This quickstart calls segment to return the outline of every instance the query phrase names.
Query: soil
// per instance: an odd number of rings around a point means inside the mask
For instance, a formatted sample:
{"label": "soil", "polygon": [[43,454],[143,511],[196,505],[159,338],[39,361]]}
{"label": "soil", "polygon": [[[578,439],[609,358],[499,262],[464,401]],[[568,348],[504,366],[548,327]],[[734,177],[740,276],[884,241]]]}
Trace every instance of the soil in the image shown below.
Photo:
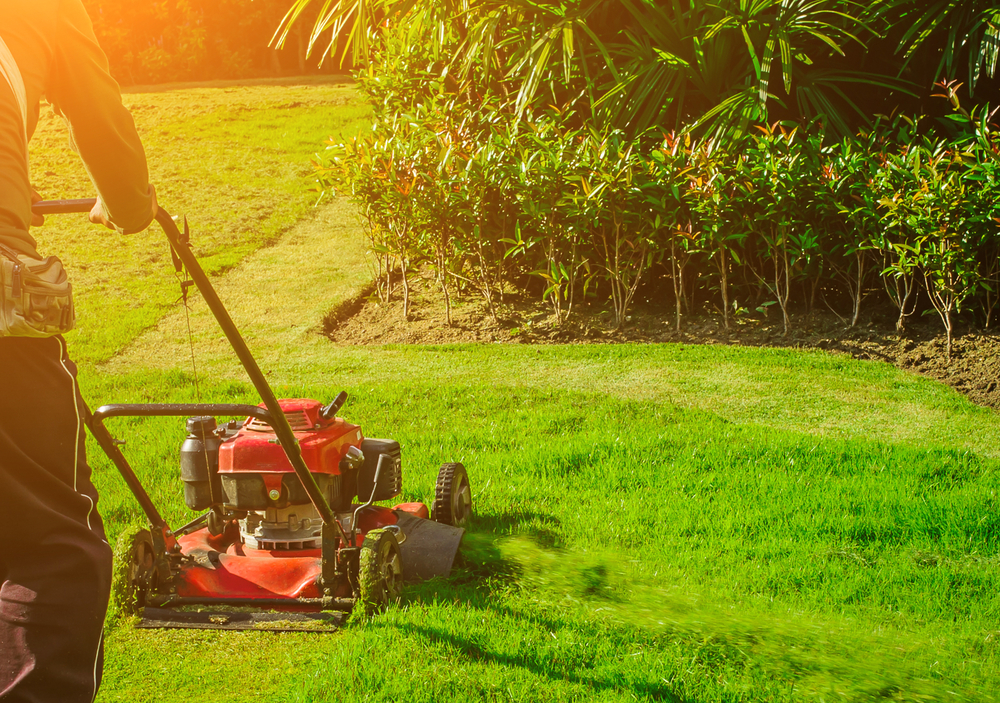
{"label": "soil", "polygon": [[936,314],[910,320],[903,335],[896,332],[894,309],[874,309],[853,328],[830,312],[792,314],[792,328],[785,336],[779,311],[770,307],[767,314],[746,314],[730,319],[730,330],[726,330],[720,313],[683,317],[681,333],[677,333],[674,310],[637,302],[621,330],[614,330],[612,313],[596,305],[577,305],[568,321],[556,326],[549,306],[525,295],[505,295],[494,320],[482,298],[452,295],[452,325],[446,323],[445,304],[439,289],[422,279],[412,283],[409,319],[403,319],[401,291],[396,291],[390,303],[379,302],[370,289],[329,313],[323,332],[336,344],[353,345],[471,343],[562,344],[683,342],[689,344],[723,344],[824,350],[866,360],[877,360],[942,381],[977,403],[1000,411],[1000,333],[960,327],[955,332],[950,360],[946,353],[946,338]]}

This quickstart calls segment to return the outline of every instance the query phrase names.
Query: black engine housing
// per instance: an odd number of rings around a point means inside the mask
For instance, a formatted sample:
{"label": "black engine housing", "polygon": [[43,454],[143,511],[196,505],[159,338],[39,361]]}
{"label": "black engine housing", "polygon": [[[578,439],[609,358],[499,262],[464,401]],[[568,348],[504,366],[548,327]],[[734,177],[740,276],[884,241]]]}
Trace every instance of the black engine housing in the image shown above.
{"label": "black engine housing", "polygon": [[[374,487],[375,474],[380,454],[386,454],[392,459],[388,463],[389,474],[380,476],[380,489],[375,493],[374,501],[388,500],[401,494],[402,486],[401,453],[400,445],[396,440],[367,438],[362,442],[361,449],[365,458],[364,464],[359,470],[357,480],[357,495],[360,502],[365,503],[371,498]],[[383,472],[387,471],[384,465]]]}

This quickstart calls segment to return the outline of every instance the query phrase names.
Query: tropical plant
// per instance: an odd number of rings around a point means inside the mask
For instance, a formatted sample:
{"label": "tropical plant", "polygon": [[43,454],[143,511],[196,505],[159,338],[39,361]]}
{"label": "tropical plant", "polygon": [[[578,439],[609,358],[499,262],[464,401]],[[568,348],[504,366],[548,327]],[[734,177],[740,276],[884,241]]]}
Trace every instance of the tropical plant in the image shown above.
{"label": "tropical plant", "polygon": [[881,128],[875,128],[854,138],[843,138],[823,149],[822,179],[827,188],[818,191],[822,226],[829,235],[828,262],[837,280],[844,286],[851,302],[850,327],[855,327],[860,317],[861,305],[866,293],[866,284],[874,266],[880,236],[883,226],[878,193],[875,187],[883,142]]}
{"label": "tropical plant", "polygon": [[318,167],[318,178],[324,187],[342,190],[359,204],[372,242],[376,272],[385,282],[380,287],[386,301],[390,298],[393,286],[393,272],[398,266],[403,294],[403,318],[408,318],[410,311],[410,279],[414,265],[423,258],[420,240],[419,218],[413,192],[427,166],[425,155],[409,124],[401,120],[388,125],[387,134],[365,139],[355,138],[344,144],[331,145],[328,160]]}
{"label": "tropical plant", "polygon": [[643,187],[645,194],[645,204],[651,211],[653,235],[657,242],[655,249],[659,251],[659,258],[669,257],[669,265],[675,301],[676,332],[680,333],[683,302],[685,298],[685,269],[697,250],[698,242],[692,231],[692,216],[689,205],[684,195],[689,173],[688,158],[691,147],[691,135],[681,136],[674,132],[664,135],[662,143],[653,146],[645,156]]}
{"label": "tropical plant", "polygon": [[504,282],[512,276],[507,269],[508,258],[505,254],[517,231],[518,206],[514,186],[516,169],[515,150],[510,147],[513,138],[502,123],[497,123],[479,145],[468,163],[464,182],[455,197],[466,197],[471,226],[457,242],[469,262],[471,282],[482,296],[494,321],[498,323],[497,304],[503,300]]}
{"label": "tropical plant", "polygon": [[952,315],[975,289],[978,283],[978,268],[970,238],[977,214],[971,211],[967,194],[968,154],[954,148],[946,141],[923,137],[892,157],[890,167],[898,178],[899,187],[893,197],[882,200],[887,220],[895,227],[909,231],[910,243],[896,245],[900,253],[895,273],[905,267],[921,272],[927,293],[946,330],[947,354],[950,359],[953,328]]}
{"label": "tropical plant", "polygon": [[741,179],[739,198],[751,212],[743,217],[766,250],[771,272],[753,271],[759,280],[769,291],[781,310],[785,334],[790,331],[789,303],[793,282],[819,242],[808,209],[811,204],[807,189],[809,183],[818,181],[818,174],[809,173],[812,163],[806,147],[809,143],[795,126],[775,123],[768,127],[760,127],[747,149],[748,165],[745,179]]}
{"label": "tropical plant", "polygon": [[[713,4],[686,0],[476,0],[415,3],[410,0],[324,0],[310,36],[310,49],[324,41],[324,53],[339,52],[339,60],[363,65],[387,33],[401,32],[428,43],[437,60],[447,63],[457,86],[475,85],[474,93],[503,95],[507,112],[517,117],[545,105],[576,107],[578,116],[600,127],[619,128],[634,136],[653,126],[701,128],[722,135],[745,131],[757,122],[778,116],[810,119],[823,114],[831,130],[845,134],[867,117],[850,96],[867,86],[906,92],[908,84],[892,76],[854,69],[846,51],[863,53],[866,28],[859,18],[859,6],[847,0],[726,0]],[[301,15],[317,0],[294,0],[277,36],[281,42]]]}
{"label": "tropical plant", "polygon": [[1000,55],[1000,8],[994,0],[875,0],[870,9],[871,16],[886,23],[891,34],[898,37],[897,52],[902,55],[907,63],[924,53],[927,63],[937,62],[929,82],[956,77],[961,69],[965,69],[970,92],[974,90],[982,76],[993,78]]}
{"label": "tropical plant", "polygon": [[390,303],[393,287],[392,275],[395,267],[395,258],[389,244],[389,221],[381,204],[385,184],[375,176],[373,168],[373,144],[356,138],[344,143],[328,142],[326,157],[322,164],[316,163],[317,177],[320,191],[328,190],[335,194],[346,195],[358,205],[364,232],[368,238],[370,253],[369,263],[371,267],[375,294],[382,303]]}
{"label": "tropical plant", "polygon": [[647,201],[643,181],[649,173],[639,156],[637,143],[617,129],[604,133],[593,131],[586,135],[581,146],[584,174],[579,182],[585,197],[581,204],[584,220],[589,226],[593,240],[596,260],[609,286],[615,329],[620,328],[626,320],[627,312],[644,273],[651,265],[654,245],[652,236],[656,228],[654,215]]}
{"label": "tropical plant", "polygon": [[582,217],[586,217],[586,203],[578,195],[580,178],[585,178],[579,161],[582,151],[578,141],[584,137],[575,131],[560,129],[557,120],[549,118],[531,125],[518,143],[516,176],[513,181],[521,215],[517,244],[521,253],[527,252],[525,237],[538,244],[544,257],[531,273],[544,281],[543,297],[550,303],[557,324],[564,322],[572,311],[578,287],[577,283],[580,273],[589,269],[589,261],[580,255],[581,245],[587,233]]}
{"label": "tropical plant", "polygon": [[728,331],[730,314],[729,278],[731,265],[741,263],[739,251],[749,232],[740,217],[741,211],[736,203],[737,191],[746,184],[741,180],[744,175],[745,160],[734,145],[730,145],[731,151],[721,149],[714,140],[707,139],[689,151],[686,195],[691,209],[697,218],[701,241],[700,248],[714,264],[719,274],[719,286],[724,326]]}
{"label": "tropical plant", "polygon": [[[796,50],[796,46],[823,46],[828,53],[859,46],[847,3],[729,0],[711,6],[672,0],[669,7],[641,0],[505,3],[471,0],[460,13],[448,2],[413,4],[384,0],[329,1],[321,8],[330,22],[346,22],[350,10],[354,39],[339,46],[367,52],[369,66],[357,74],[359,86],[375,109],[372,133],[331,150],[319,173],[324,186],[350,193],[360,205],[372,245],[376,292],[387,301],[400,284],[408,315],[410,281],[415,274],[431,276],[444,297],[448,321],[455,287],[476,289],[495,320],[506,289],[540,292],[558,325],[568,320],[582,295],[600,294],[608,302],[615,327],[621,327],[644,280],[671,278],[677,331],[704,292],[716,296],[725,328],[740,299],[760,312],[775,304],[788,333],[795,308],[810,310],[835,281],[851,300],[844,322],[856,325],[872,278],[878,274],[898,311],[898,329],[926,302],[916,294],[922,285],[950,335],[955,315],[982,297],[988,322],[1000,287],[1000,243],[990,202],[1000,175],[1000,143],[988,110],[962,110],[956,82],[941,84],[956,113],[939,137],[929,122],[897,116],[845,137],[849,111],[803,121],[808,80],[829,56]],[[755,118],[791,108],[793,96],[799,119],[753,126]],[[673,14],[670,33],[655,36],[665,11]],[[656,56],[645,67],[627,57],[640,50]],[[642,131],[645,121],[679,128]],[[961,156],[933,162],[940,150]],[[607,14],[612,6],[627,10],[617,18]]]}

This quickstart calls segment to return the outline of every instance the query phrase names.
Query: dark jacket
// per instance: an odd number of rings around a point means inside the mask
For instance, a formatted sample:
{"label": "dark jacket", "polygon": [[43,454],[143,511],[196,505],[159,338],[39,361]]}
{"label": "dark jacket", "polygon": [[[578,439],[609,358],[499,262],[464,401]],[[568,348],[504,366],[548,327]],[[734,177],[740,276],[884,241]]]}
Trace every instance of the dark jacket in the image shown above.
{"label": "dark jacket", "polygon": [[[132,118],[122,103],[120,89],[109,73],[107,59],[97,42],[91,22],[80,0],[0,0],[0,34],[18,64],[26,88],[28,107],[28,136],[34,132],[39,115],[39,101],[44,97],[69,124],[71,145],[81,155],[110,219],[120,229],[131,231],[143,230],[152,220],[146,158]],[[0,77],[0,241],[25,253],[34,254],[35,240],[27,233],[30,220],[30,187],[26,173],[20,111],[11,88]]]}

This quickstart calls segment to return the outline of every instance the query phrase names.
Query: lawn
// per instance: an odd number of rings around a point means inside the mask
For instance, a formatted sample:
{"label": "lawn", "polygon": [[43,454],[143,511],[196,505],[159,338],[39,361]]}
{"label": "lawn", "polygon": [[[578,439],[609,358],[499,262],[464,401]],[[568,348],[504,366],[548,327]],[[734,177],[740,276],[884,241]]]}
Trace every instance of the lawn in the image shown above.
{"label": "lawn", "polygon": [[[167,209],[189,213],[198,248],[279,395],[330,399],[342,388],[352,395],[342,412],[374,436],[391,436],[404,444],[404,499],[429,499],[439,463],[462,460],[470,471],[478,513],[453,576],[407,589],[402,604],[333,635],[141,631],[119,621],[109,623],[103,701],[495,701],[828,701],[905,700],[992,701],[1000,687],[997,474],[1000,442],[995,413],[972,405],[944,386],[885,365],[814,352],[680,345],[336,347],[316,334],[326,310],[360,290],[366,280],[360,234],[350,208],[340,201],[311,210],[308,157],[330,132],[360,129],[365,116],[346,85],[197,88],[131,95]],[[129,240],[61,222],[42,231],[43,245],[66,252],[81,298],[81,330],[70,339],[89,403],[195,399],[190,354],[194,349],[202,400],[258,402],[200,303],[192,302],[190,341],[168,257],[156,231]],[[176,460],[184,429],[178,420],[120,420],[108,423],[171,523],[186,521]],[[112,466],[91,447],[103,514],[113,537],[141,515]],[[81,183],[49,176],[46,195],[80,195]],[[62,155],[50,133],[43,145],[57,161]]]}
{"label": "lawn", "polygon": [[[355,99],[351,84],[314,82],[301,85],[232,85],[223,88],[191,87],[163,92],[126,93],[123,100],[132,112],[149,157],[151,180],[157,187],[159,203],[175,216],[193,215],[192,243],[207,271],[223,273],[256,249],[274,243],[291,225],[310,216],[317,194],[309,190],[312,159],[326,138],[352,135],[367,127],[368,109]],[[162,316],[176,299],[177,283],[170,274],[170,256],[164,235],[155,226],[140,235],[122,236],[90,226],[82,216],[50,218],[44,227],[33,231],[43,252],[55,250],[74,272],[78,314],[84,319],[111,321],[115,324],[83,324],[72,340],[80,361],[100,361],[109,358]],[[44,109],[31,146],[34,186],[47,199],[93,197],[93,189],[79,160],[70,148],[62,120],[50,109]]]}

